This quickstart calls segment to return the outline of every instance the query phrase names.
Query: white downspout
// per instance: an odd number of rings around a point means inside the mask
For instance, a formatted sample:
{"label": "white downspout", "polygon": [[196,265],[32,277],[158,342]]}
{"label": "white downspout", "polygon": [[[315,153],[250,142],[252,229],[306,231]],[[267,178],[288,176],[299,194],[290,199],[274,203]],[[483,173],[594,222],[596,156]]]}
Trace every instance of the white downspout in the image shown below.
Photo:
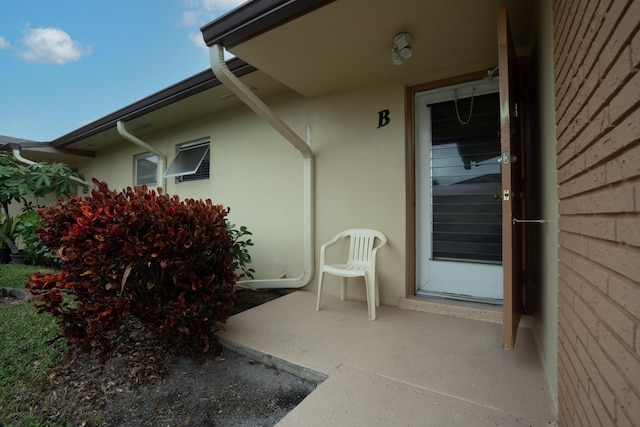
{"label": "white downspout", "polygon": [[303,158],[303,194],[304,238],[304,270],[302,276],[295,278],[247,280],[237,283],[258,289],[275,288],[299,288],[308,284],[312,279],[314,272],[314,235],[313,231],[314,225],[314,155],[309,145],[310,139],[310,129],[307,125],[307,143],[302,139],[229,70],[224,59],[223,47],[217,44],[209,47],[211,68],[215,76],[229,89],[251,109],[266,121],[300,152]]}
{"label": "white downspout", "polygon": [[166,178],[163,177],[164,170],[167,162],[166,157],[161,151],[131,134],[125,129],[125,124],[121,119],[117,123],[117,130],[122,137],[131,142],[153,153],[158,157],[157,174],[156,183],[157,181],[157,187],[161,187],[166,193]]}
{"label": "white downspout", "polygon": [[[18,161],[30,166],[36,164],[37,162],[31,160],[23,157],[19,148],[13,148],[12,153],[15,159]],[[74,176],[70,176],[69,179],[83,185],[90,186],[93,184],[91,183]]]}

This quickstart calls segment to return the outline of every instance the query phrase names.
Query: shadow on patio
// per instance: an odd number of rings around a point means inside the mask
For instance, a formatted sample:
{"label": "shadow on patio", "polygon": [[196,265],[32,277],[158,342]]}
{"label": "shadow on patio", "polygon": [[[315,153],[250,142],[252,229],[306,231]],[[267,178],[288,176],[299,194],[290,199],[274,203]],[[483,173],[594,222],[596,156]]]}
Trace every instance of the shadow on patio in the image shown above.
{"label": "shadow on patio", "polygon": [[315,292],[297,291],[229,318],[225,331],[219,334],[224,345],[303,376],[317,377],[326,375],[327,379],[296,408],[280,421],[277,426],[348,426],[391,425],[414,426],[555,426],[551,398],[532,333],[529,328],[521,328],[514,352],[501,349],[501,328],[499,324],[384,306],[380,307],[377,320],[368,321],[366,302],[357,301],[341,301],[336,297],[323,295],[322,311],[315,311]]}

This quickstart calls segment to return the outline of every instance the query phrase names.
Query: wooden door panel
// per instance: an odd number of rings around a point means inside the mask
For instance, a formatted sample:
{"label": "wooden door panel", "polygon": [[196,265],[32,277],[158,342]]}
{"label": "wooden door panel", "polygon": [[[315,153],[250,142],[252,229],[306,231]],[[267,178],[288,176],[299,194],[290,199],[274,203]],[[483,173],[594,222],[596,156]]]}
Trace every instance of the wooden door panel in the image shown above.
{"label": "wooden door panel", "polygon": [[523,164],[517,105],[518,101],[518,81],[516,57],[508,21],[506,8],[498,9],[498,39],[500,94],[500,123],[502,162],[502,178],[503,198],[502,202],[503,224],[503,305],[503,348],[508,349],[514,348],[518,326],[522,311],[522,269],[524,253],[522,245],[522,228],[514,224],[513,218],[521,218],[523,199],[522,190]]}

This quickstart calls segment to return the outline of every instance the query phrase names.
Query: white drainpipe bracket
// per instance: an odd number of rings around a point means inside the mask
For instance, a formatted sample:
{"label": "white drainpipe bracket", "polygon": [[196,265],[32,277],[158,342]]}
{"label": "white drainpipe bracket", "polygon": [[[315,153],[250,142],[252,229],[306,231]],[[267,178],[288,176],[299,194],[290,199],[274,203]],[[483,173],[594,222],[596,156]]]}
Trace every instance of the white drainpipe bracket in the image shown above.
{"label": "white drainpipe bracket", "polygon": [[214,45],[209,48],[211,68],[215,76],[230,90],[251,109],[268,123],[277,131],[295,148],[300,152],[303,158],[303,193],[304,237],[304,272],[299,278],[265,279],[238,281],[239,285],[249,286],[257,289],[280,288],[300,288],[310,283],[314,273],[315,244],[314,239],[314,202],[315,198],[314,177],[314,156],[310,146],[310,128],[307,126],[307,143],[301,138],[261,100],[229,70],[224,59],[223,47],[219,45]]}

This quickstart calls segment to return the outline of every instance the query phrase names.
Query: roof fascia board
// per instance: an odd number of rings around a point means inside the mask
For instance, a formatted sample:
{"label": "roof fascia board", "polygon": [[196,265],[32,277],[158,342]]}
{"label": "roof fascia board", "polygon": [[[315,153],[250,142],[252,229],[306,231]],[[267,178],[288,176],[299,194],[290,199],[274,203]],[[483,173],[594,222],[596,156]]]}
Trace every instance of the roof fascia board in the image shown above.
{"label": "roof fascia board", "polygon": [[[50,145],[56,148],[61,148],[115,126],[119,120],[127,121],[143,115],[221,84],[209,68],[195,75],[169,87],[153,94],[134,103],[50,142]],[[229,59],[228,66],[238,78],[257,70],[253,67],[238,58]]]}
{"label": "roof fascia board", "polygon": [[261,34],[286,23],[335,1],[336,0],[254,0],[235,9],[215,20],[201,27],[204,40],[209,47],[215,44],[230,48]]}

